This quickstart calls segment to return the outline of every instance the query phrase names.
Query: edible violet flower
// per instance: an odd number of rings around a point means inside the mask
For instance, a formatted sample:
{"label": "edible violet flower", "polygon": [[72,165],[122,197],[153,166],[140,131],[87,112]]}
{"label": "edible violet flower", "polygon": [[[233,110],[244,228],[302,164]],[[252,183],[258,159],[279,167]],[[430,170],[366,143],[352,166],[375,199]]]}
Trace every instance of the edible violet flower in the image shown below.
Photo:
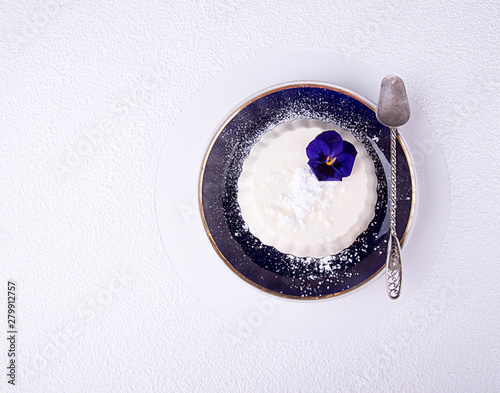
{"label": "edible violet flower", "polygon": [[306,149],[306,154],[309,159],[308,164],[313,172],[320,181],[342,181],[342,177],[346,177],[351,174],[354,162],[357,152],[355,148],[351,143],[342,140],[342,137],[335,131],[326,131],[318,135],[314,140],[310,142]]}

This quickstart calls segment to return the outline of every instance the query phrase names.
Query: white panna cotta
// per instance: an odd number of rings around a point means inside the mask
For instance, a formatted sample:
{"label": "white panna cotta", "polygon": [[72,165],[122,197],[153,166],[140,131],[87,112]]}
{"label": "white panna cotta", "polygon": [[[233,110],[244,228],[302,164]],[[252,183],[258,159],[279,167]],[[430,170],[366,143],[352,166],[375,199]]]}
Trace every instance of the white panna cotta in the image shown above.
{"label": "white panna cotta", "polygon": [[[265,244],[274,247],[283,253],[303,257],[322,257],[335,254],[352,244],[367,227],[374,217],[377,197],[377,181],[372,160],[361,143],[350,133],[341,129],[337,125],[316,120],[304,119],[282,124],[267,133],[254,145],[244,163],[238,183],[238,200],[243,218],[252,234]],[[340,181],[318,181],[307,164],[306,146],[318,135],[327,130],[335,130],[341,135],[342,139],[353,144],[358,153],[350,176],[344,178]]]}

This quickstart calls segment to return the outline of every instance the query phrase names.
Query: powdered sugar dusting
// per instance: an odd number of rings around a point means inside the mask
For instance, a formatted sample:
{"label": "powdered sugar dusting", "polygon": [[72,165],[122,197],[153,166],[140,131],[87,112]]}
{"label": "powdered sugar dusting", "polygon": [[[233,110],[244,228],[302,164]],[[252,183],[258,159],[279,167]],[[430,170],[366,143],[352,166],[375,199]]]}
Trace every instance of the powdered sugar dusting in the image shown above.
{"label": "powdered sugar dusting", "polygon": [[320,182],[312,172],[307,164],[296,169],[290,184],[290,191],[286,196],[281,198],[278,203],[293,211],[295,220],[302,223],[309,213],[314,209],[316,204],[322,197],[325,183]]}

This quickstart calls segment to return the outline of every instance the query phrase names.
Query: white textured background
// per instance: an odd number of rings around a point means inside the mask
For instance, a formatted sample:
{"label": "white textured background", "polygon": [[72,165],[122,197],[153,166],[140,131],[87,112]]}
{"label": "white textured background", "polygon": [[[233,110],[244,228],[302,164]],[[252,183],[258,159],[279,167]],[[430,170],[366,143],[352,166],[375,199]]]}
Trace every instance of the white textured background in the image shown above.
{"label": "white textured background", "polygon": [[[4,2],[0,7],[0,287],[1,315],[6,315],[6,280],[18,281],[18,387],[6,384],[7,342],[0,343],[0,391],[42,392],[325,392],[329,391],[490,392],[500,391],[500,303],[498,250],[499,184],[499,68],[500,2],[484,2],[294,1],[285,3],[243,0],[178,2],[152,1],[142,4],[124,2],[54,1]],[[238,331],[199,302],[172,269],[158,233],[154,203],[156,166],[171,126],[198,89],[230,66],[265,53],[302,47],[339,52],[401,75],[421,108],[426,112],[446,154],[451,184],[451,207],[449,227],[440,253],[427,279],[409,301],[379,323],[352,337],[312,343],[283,342],[250,335],[235,341]],[[0,326],[6,326],[6,317],[0,317]]]}

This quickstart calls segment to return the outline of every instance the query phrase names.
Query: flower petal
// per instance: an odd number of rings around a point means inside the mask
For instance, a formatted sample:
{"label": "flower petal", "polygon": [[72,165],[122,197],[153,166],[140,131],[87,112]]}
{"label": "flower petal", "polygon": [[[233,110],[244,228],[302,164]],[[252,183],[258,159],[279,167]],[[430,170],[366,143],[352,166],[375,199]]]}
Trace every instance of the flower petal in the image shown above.
{"label": "flower petal", "polygon": [[346,141],[344,141],[344,144],[343,148],[342,153],[347,153],[353,155],[355,158],[357,154],[357,151],[355,147],[350,142]]}
{"label": "flower petal", "polygon": [[344,142],[344,149],[341,154],[338,155],[336,160],[333,165],[342,175],[343,177],[347,177],[351,174],[353,166],[357,152],[355,148],[352,144],[348,142]]}
{"label": "flower petal", "polygon": [[342,175],[337,169],[330,165],[313,160],[309,160],[308,164],[312,171],[319,181],[338,181],[342,179]]}
{"label": "flower petal", "polygon": [[307,157],[311,160],[319,161],[324,163],[330,154],[330,149],[328,145],[325,141],[319,139],[315,139],[310,142],[306,149]]}
{"label": "flower petal", "polygon": [[332,158],[336,156],[342,152],[344,143],[340,134],[335,131],[331,130],[330,131],[326,131],[320,134],[316,138],[316,140],[321,140],[327,143],[330,150],[329,154]]}

